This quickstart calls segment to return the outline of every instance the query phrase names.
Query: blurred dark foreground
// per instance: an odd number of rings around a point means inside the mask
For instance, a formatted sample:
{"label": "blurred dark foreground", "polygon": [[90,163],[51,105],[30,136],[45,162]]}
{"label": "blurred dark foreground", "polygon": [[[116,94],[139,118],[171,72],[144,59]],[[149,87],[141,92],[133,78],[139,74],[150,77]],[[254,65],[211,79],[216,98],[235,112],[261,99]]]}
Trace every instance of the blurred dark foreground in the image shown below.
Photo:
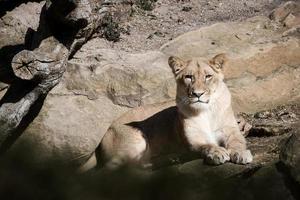
{"label": "blurred dark foreground", "polygon": [[54,161],[41,164],[34,161],[35,152],[27,146],[13,152],[10,152],[0,158],[0,200],[15,200],[24,199],[37,200],[41,199],[46,200],[72,200],[121,199],[150,199],[219,199],[287,199],[297,199],[299,194],[297,191],[297,186],[281,173],[281,166],[277,163],[272,163],[266,166],[253,165],[247,166],[235,165],[230,163],[220,166],[210,166],[204,165],[200,159],[154,171],[137,169],[132,167],[125,167],[114,172],[110,172],[103,170],[96,170],[83,174],[77,174],[72,167],[64,165],[57,161]]}
{"label": "blurred dark foreground", "polygon": [[96,170],[83,174],[78,174],[74,168],[54,161],[41,164],[36,163],[34,158],[35,152],[27,146],[17,151],[7,154],[0,159],[0,200],[11,200],[28,199],[32,200],[39,199],[50,200],[54,199],[57,200],[61,199],[68,200],[84,199],[88,200],[99,199],[162,199],[168,198],[177,199],[185,199],[186,187],[183,183],[187,181],[186,177],[176,175],[171,170],[158,174],[148,171],[125,167],[114,172],[101,170]]}

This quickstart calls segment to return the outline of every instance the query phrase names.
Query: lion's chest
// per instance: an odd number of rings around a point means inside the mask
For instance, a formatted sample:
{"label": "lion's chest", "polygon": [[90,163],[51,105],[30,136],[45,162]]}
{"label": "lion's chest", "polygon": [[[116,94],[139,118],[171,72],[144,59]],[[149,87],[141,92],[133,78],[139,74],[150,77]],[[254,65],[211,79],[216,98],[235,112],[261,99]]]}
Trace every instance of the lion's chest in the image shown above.
{"label": "lion's chest", "polygon": [[220,118],[215,114],[207,112],[204,112],[199,115],[185,120],[184,126],[184,130],[186,137],[190,140],[192,140],[197,143],[213,144],[217,144],[220,139],[220,132],[218,131],[220,128]]}

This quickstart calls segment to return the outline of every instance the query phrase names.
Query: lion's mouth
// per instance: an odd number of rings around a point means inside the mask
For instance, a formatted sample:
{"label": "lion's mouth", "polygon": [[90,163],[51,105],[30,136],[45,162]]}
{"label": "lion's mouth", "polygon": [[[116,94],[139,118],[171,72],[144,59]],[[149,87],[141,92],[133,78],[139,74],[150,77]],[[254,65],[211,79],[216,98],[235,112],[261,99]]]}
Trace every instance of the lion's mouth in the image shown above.
{"label": "lion's mouth", "polygon": [[198,99],[195,101],[190,102],[193,104],[199,103],[203,103],[208,104],[209,102],[209,100],[203,101],[199,99]]}

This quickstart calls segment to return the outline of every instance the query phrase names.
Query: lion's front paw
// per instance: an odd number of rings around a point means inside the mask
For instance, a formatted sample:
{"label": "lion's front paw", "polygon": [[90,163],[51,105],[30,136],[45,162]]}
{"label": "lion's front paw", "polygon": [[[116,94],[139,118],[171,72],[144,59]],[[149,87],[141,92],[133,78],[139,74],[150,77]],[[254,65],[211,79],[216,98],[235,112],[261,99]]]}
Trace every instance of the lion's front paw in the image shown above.
{"label": "lion's front paw", "polygon": [[253,161],[253,157],[250,151],[251,150],[245,150],[241,151],[234,151],[230,152],[230,158],[231,162],[239,164],[244,164],[251,163]]}
{"label": "lion's front paw", "polygon": [[225,162],[230,160],[229,152],[224,148],[219,146],[212,146],[207,153],[205,160],[208,164],[217,165],[219,165],[225,163]]}

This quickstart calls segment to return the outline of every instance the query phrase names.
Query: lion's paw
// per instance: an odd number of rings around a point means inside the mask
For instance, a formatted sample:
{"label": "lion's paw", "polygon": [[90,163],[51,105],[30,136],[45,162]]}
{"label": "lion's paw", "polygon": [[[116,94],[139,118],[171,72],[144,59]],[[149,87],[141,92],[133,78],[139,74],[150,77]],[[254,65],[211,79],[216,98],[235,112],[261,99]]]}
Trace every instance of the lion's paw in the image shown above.
{"label": "lion's paw", "polygon": [[251,163],[253,161],[253,157],[250,151],[251,150],[245,150],[241,151],[234,151],[230,152],[230,158],[231,162],[238,164],[244,164]]}
{"label": "lion's paw", "polygon": [[219,146],[214,146],[210,148],[207,155],[206,156],[205,161],[209,164],[215,165],[219,165],[224,163],[230,160],[230,156],[228,151],[224,148]]}

